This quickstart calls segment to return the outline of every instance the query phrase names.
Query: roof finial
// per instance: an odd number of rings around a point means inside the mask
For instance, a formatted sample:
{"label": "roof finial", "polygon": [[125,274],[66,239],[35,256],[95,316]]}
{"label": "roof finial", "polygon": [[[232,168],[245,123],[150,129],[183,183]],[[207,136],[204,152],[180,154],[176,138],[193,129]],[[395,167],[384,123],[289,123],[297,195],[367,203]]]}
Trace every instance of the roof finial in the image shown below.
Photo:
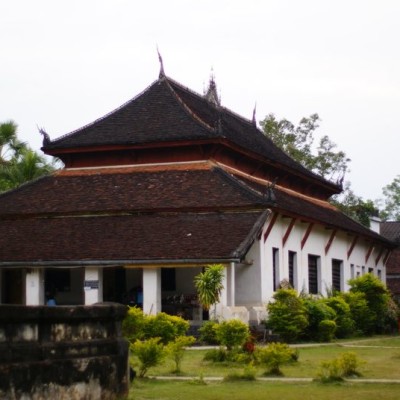
{"label": "roof finial", "polygon": [[160,64],[160,67],[159,78],[165,77],[165,74],[164,70],[163,61],[161,54],[160,54],[158,46],[157,47],[157,51]]}
{"label": "roof finial", "polygon": [[256,116],[256,110],[257,104],[256,102],[253,110],[252,121],[253,125],[257,126],[255,125],[257,125]]}
{"label": "roof finial", "polygon": [[209,83],[208,87],[204,94],[204,96],[209,102],[214,104],[215,106],[219,106],[220,104],[220,99],[217,92],[217,87],[215,81],[215,77],[214,72],[212,67],[211,71]]}
{"label": "roof finial", "polygon": [[46,132],[44,128],[39,128],[38,124],[37,126],[37,130],[38,129],[41,135],[43,135],[43,140],[42,145],[45,146],[51,143],[50,137],[47,132]]}

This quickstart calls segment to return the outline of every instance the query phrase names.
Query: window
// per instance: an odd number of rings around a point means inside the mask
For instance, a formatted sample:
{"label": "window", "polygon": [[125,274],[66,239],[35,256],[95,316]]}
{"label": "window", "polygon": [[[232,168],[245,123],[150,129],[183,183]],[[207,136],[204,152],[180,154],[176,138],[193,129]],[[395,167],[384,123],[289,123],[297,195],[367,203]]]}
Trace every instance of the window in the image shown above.
{"label": "window", "polygon": [[379,268],[377,271],[377,275],[380,281],[381,279],[382,281],[382,272]]}
{"label": "window", "polygon": [[295,284],[297,272],[297,253],[289,250],[288,255],[288,268],[289,278],[289,282],[292,287],[297,289],[297,285]]}
{"label": "window", "polygon": [[374,269],[372,268],[368,268],[368,273],[373,274],[374,273]]}
{"label": "window", "polygon": [[354,264],[350,264],[350,276],[352,280],[355,276],[355,271]]}
{"label": "window", "polygon": [[361,269],[361,275],[365,275],[365,266],[362,266]]}
{"label": "window", "polygon": [[309,255],[308,258],[308,273],[309,293],[314,294],[318,294],[319,290],[319,268],[320,258],[319,256]]}
{"label": "window", "polygon": [[69,292],[71,289],[71,273],[70,269],[58,268],[60,269],[45,269],[45,292]]}
{"label": "window", "polygon": [[278,248],[274,248],[272,249],[273,265],[273,290],[276,291],[279,287],[280,280],[279,275],[279,250]]}
{"label": "window", "polygon": [[341,291],[342,289],[342,278],[341,280],[342,268],[343,263],[341,260],[333,259],[332,260],[332,289],[336,291]]}

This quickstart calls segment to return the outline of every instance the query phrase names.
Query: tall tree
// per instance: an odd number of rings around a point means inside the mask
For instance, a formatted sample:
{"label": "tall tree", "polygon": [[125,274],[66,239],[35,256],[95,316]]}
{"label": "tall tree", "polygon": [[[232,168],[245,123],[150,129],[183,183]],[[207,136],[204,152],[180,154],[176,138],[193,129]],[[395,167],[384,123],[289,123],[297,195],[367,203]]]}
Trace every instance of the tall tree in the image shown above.
{"label": "tall tree", "polygon": [[387,185],[383,188],[384,199],[378,202],[378,204],[382,204],[381,218],[384,220],[400,221],[400,175],[397,175],[391,183]]}
{"label": "tall tree", "polygon": [[327,179],[336,181],[342,183],[350,161],[345,152],[336,150],[337,145],[330,140],[328,136],[322,136],[316,146],[314,144],[315,139],[314,134],[318,127],[321,120],[318,114],[313,114],[308,117],[302,118],[297,126],[286,119],[277,120],[274,114],[268,114],[264,120],[260,122],[264,132],[273,142],[290,156],[307,168]]}
{"label": "tall tree", "polygon": [[26,147],[24,143],[18,140],[17,135],[17,126],[12,120],[0,123],[0,164],[4,164],[10,159],[18,155],[22,149]]}

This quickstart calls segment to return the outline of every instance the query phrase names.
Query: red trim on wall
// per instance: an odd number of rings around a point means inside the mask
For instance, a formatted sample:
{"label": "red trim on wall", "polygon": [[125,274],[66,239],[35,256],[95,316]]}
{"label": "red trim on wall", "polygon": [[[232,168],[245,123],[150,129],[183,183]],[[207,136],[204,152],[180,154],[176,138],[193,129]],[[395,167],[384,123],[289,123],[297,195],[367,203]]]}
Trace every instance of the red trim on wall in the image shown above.
{"label": "red trim on wall", "polygon": [[314,223],[309,223],[309,224],[305,233],[302,239],[301,244],[301,248],[302,250],[307,241],[312,229],[314,225]]}
{"label": "red trim on wall", "polygon": [[325,254],[326,256],[330,248],[337,233],[337,229],[333,230],[327,243],[325,247]]}
{"label": "red trim on wall", "polygon": [[369,248],[365,257],[365,263],[367,263],[371,254],[373,249],[374,249],[374,243],[371,243],[370,247]]}
{"label": "red trim on wall", "polygon": [[278,213],[275,213],[272,217],[272,218],[265,233],[264,234],[264,243],[265,243],[276,221],[278,217]]}
{"label": "red trim on wall", "polygon": [[347,259],[349,259],[359,238],[358,236],[355,236],[353,240],[347,253]]}
{"label": "red trim on wall", "polygon": [[292,218],[290,224],[288,226],[284,236],[283,235],[282,242],[282,246],[284,247],[286,243],[287,239],[288,239],[296,221],[296,218]]}

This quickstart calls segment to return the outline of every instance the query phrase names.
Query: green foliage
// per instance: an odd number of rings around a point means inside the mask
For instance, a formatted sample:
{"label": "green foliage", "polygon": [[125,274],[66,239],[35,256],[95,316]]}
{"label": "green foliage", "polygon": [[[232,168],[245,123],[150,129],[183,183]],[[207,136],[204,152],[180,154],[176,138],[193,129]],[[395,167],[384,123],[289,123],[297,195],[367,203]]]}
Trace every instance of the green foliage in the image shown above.
{"label": "green foliage", "polygon": [[325,342],[329,342],[334,338],[335,332],[337,327],[335,321],[331,320],[323,320],[319,322],[318,329],[318,335],[321,341]]}
{"label": "green foliage", "polygon": [[278,289],[273,296],[274,300],[267,305],[268,315],[267,326],[282,337],[286,342],[292,342],[298,339],[308,325],[308,321],[305,307],[302,299],[299,297],[294,289]]}
{"label": "green foliage", "polygon": [[236,348],[242,347],[245,342],[246,342],[250,335],[249,326],[241,321],[236,319],[225,321],[215,326],[216,337],[220,345],[225,346],[229,350]]}
{"label": "green foliage", "polygon": [[204,361],[219,362],[223,362],[228,361],[229,357],[228,352],[225,348],[219,347],[221,348],[207,350],[204,356]]}
{"label": "green foliage", "polygon": [[352,316],[350,306],[346,302],[341,296],[335,296],[324,299],[325,303],[335,311],[336,315],[336,320],[335,318],[336,326],[336,336],[339,338],[344,338],[352,335],[355,331],[355,324]]}
{"label": "green foliage", "polygon": [[216,329],[215,329],[218,324],[218,321],[212,320],[208,320],[210,321],[205,321],[199,329],[200,336],[199,338],[201,342],[206,344],[213,345],[217,344],[218,342],[216,335]]}
{"label": "green foliage", "polygon": [[391,183],[387,185],[383,188],[383,193],[385,197],[383,201],[384,207],[380,215],[383,220],[400,221],[400,175],[397,175]]}
{"label": "green foliage", "polygon": [[359,292],[347,292],[338,294],[346,301],[350,308],[351,317],[355,325],[355,329],[354,333],[360,335],[366,335],[371,334],[374,330],[374,318],[368,307],[368,303],[366,299],[365,293]]}
{"label": "green foliage", "polygon": [[153,338],[143,341],[137,340],[131,347],[132,352],[139,360],[139,377],[144,377],[147,372],[149,368],[156,366],[162,362],[165,357],[166,353],[164,347],[159,338]]}
{"label": "green foliage", "polygon": [[316,154],[313,154],[314,134],[319,125],[320,121],[318,114],[313,114],[306,118],[302,118],[297,126],[285,119],[277,120],[273,114],[269,114],[261,123],[264,133],[268,137],[280,148],[305,167],[328,179],[333,179],[342,180],[348,168],[348,164],[350,160],[343,151],[336,151],[336,145],[326,135],[321,137],[316,148]]}
{"label": "green foliage", "polygon": [[236,381],[252,381],[256,380],[256,372],[257,372],[256,368],[252,365],[246,365],[242,373],[236,372],[231,372],[225,376],[223,380],[227,382]]}
{"label": "green foliage", "polygon": [[376,206],[372,200],[363,200],[362,197],[356,195],[351,188],[349,182],[346,182],[343,192],[341,194],[333,196],[330,202],[337,207],[337,208],[350,217],[365,226],[369,228],[370,226],[370,217],[377,214],[379,212]]}
{"label": "green foliage", "polygon": [[164,344],[166,344],[172,341],[177,337],[184,336],[189,328],[189,322],[178,316],[172,316],[162,312],[161,312],[156,315],[145,316],[145,322],[143,326],[143,337],[146,339],[150,338],[159,337],[161,342]]}
{"label": "green foliage", "polygon": [[198,294],[199,301],[203,308],[207,310],[214,304],[218,303],[221,292],[223,288],[224,266],[221,264],[215,264],[209,265],[205,268],[205,271],[197,275],[194,279],[194,283],[197,290]]}
{"label": "green foliage", "polygon": [[0,192],[15,188],[26,182],[47,174],[51,172],[55,169],[55,164],[47,163],[46,159],[31,149],[24,143],[20,141],[17,136],[17,126],[12,120],[4,123],[0,123]]}
{"label": "green foliage", "polygon": [[175,338],[173,342],[168,343],[167,348],[167,352],[173,360],[175,364],[175,369],[173,372],[177,373],[181,373],[181,364],[186,348],[191,345],[195,342],[195,338],[192,336],[180,336]]}
{"label": "green foliage", "polygon": [[333,381],[341,381],[344,377],[359,376],[361,375],[358,369],[364,362],[360,360],[354,352],[345,352],[340,355],[336,358],[332,360],[322,362],[318,373],[318,377],[321,381],[325,383]]}
{"label": "green foliage", "polygon": [[335,310],[330,307],[324,300],[324,299],[312,297],[306,297],[304,300],[304,305],[307,312],[308,323],[309,323],[304,333],[304,337],[308,340],[325,341],[325,333],[321,334],[320,329],[320,325],[321,321],[334,320],[336,319],[336,314]]}
{"label": "green foliage", "polygon": [[357,278],[349,280],[350,290],[352,292],[364,293],[373,322],[373,331],[367,333],[381,333],[385,331],[387,314],[390,296],[388,289],[385,286],[379,279],[370,273],[369,273]]}
{"label": "green foliage", "polygon": [[123,336],[127,339],[133,344],[136,340],[141,340],[144,336],[143,329],[145,322],[145,317],[143,313],[142,309],[135,306],[133,307],[128,307],[128,311],[127,315],[123,321],[122,326],[122,332]]}
{"label": "green foliage", "polygon": [[294,357],[293,354],[294,350],[290,348],[287,344],[281,343],[271,343],[267,346],[262,348],[257,348],[255,352],[255,357],[258,364],[262,365],[267,368],[266,375],[276,375],[278,376],[283,375],[280,369],[282,365],[293,361]]}
{"label": "green foliage", "polygon": [[185,336],[185,335],[189,328],[189,322],[178,316],[172,316],[161,312],[154,316],[144,315],[142,309],[135,307],[129,307],[128,313],[125,319],[124,319],[122,327],[123,335],[132,343],[139,339],[140,340],[144,340],[157,337],[160,339],[161,343],[166,344],[172,341],[179,336]]}

